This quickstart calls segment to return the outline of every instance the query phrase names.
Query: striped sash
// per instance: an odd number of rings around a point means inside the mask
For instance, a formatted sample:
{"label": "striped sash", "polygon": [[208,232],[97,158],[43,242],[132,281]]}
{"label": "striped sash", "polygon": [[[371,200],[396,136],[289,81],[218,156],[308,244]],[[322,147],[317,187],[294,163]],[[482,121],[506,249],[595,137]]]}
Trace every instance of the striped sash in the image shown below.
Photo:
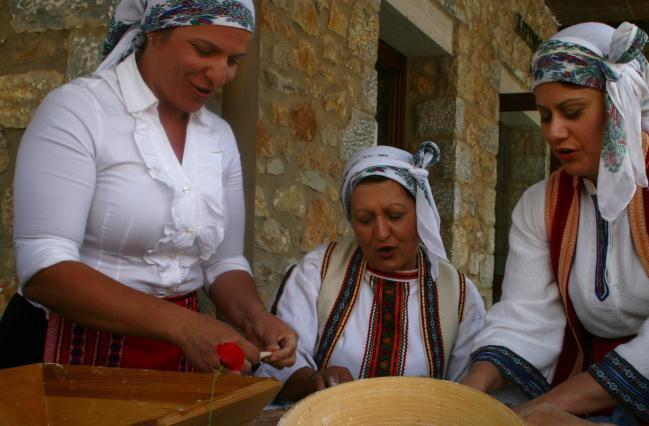
{"label": "striped sash", "polygon": [[[165,341],[141,337],[120,335],[81,326],[51,312],[47,327],[44,356],[44,362],[68,364],[113,367],[178,371],[195,371],[193,365],[186,359],[178,346]],[[196,291],[188,294],[164,300],[194,311],[199,311]]]}

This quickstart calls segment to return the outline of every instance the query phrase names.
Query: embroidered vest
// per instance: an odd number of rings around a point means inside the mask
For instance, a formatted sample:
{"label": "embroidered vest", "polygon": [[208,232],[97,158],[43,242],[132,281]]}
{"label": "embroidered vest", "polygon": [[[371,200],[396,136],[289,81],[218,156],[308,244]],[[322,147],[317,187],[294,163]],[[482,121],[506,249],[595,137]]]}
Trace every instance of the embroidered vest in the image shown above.
{"label": "embroidered vest", "polygon": [[[420,251],[418,259],[418,276],[423,336],[429,367],[429,377],[444,378],[451,352],[455,343],[464,308],[466,278],[447,262],[440,261],[437,282],[432,279],[430,272],[430,263],[426,255]],[[317,309],[319,329],[315,361],[320,370],[326,368],[337,342],[344,330],[347,321],[356,301],[366,269],[366,262],[355,239],[351,237],[338,243],[334,242],[330,243],[325,253],[321,273],[322,284],[317,302]]]}
{"label": "embroidered vest", "polygon": [[[545,214],[546,230],[550,244],[550,256],[555,277],[564,306],[567,321],[562,350],[558,362],[552,384],[554,386],[564,381],[569,377],[584,370],[584,347],[585,331],[577,317],[568,292],[569,279],[578,235],[579,225],[580,194],[583,184],[581,178],[568,175],[563,169],[553,173],[548,180],[546,191]],[[649,189],[638,187],[628,207],[629,223],[635,250],[645,271],[649,277]],[[645,164],[649,173],[649,157],[645,156]],[[647,143],[644,147],[645,155],[647,151]]]}

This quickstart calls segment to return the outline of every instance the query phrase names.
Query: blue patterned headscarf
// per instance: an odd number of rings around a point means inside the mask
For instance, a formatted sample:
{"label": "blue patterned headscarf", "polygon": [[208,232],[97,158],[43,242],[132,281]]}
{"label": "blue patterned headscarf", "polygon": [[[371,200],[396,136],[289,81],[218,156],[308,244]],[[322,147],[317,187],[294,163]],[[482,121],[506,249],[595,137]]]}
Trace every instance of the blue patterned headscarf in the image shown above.
{"label": "blue patterned headscarf", "polygon": [[625,22],[616,29],[601,23],[585,23],[566,28],[542,44],[536,51],[532,60],[533,83],[532,90],[541,84],[548,82],[566,82],[604,91],[607,116],[597,182],[598,206],[603,218],[610,221],[614,219],[626,208],[634,193],[637,185],[647,187],[647,179],[644,162],[641,131],[649,129],[649,110],[648,65],[642,50],[649,39],[646,33],[632,24]]}
{"label": "blue patterned headscarf", "polygon": [[255,13],[253,0],[121,0],[111,21],[103,50],[102,61],[97,71],[113,68],[135,50],[144,48],[145,42],[145,35],[149,32],[181,26],[208,25],[219,25],[240,28],[253,33],[255,29]]}
{"label": "blue patterned headscarf", "polygon": [[438,258],[448,260],[440,234],[440,218],[432,194],[428,179],[428,167],[437,163],[440,157],[440,151],[435,143],[428,141],[421,144],[414,155],[403,150],[387,146],[376,146],[363,149],[355,154],[348,162],[345,168],[340,193],[341,203],[347,220],[350,221],[350,204],[352,192],[361,181],[370,176],[382,176],[395,181],[403,186],[415,199],[416,204],[417,226],[419,237],[426,248],[428,255],[433,266],[433,277],[437,275]]}

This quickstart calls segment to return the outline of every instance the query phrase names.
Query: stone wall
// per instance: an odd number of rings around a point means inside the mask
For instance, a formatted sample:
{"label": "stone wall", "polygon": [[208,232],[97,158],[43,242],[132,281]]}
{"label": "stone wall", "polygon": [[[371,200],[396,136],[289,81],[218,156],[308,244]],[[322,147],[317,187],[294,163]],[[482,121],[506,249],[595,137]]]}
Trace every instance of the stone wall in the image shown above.
{"label": "stone wall", "polygon": [[286,268],[319,244],[349,231],[343,218],[338,194],[342,168],[347,158],[359,148],[376,143],[376,75],[374,68],[377,53],[379,0],[326,0],[310,1],[268,0],[262,6],[258,135],[255,216],[255,241],[254,266],[257,283],[264,297],[268,298],[280,282]]}

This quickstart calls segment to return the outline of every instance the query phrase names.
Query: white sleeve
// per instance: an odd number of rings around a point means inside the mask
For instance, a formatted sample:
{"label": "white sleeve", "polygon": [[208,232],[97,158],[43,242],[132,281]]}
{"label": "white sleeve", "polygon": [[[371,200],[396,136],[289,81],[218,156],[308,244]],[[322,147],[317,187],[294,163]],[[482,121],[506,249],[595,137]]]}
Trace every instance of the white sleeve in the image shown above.
{"label": "white sleeve", "polygon": [[223,240],[219,246],[214,256],[203,263],[206,289],[209,295],[209,287],[217,277],[226,272],[234,270],[243,270],[253,275],[249,263],[243,254],[244,248],[245,224],[245,213],[242,170],[239,153],[230,127],[226,125],[223,138],[232,142],[226,147],[225,162],[223,169],[223,183],[224,195],[223,202],[225,211],[226,223]]}
{"label": "white sleeve", "polygon": [[513,212],[509,241],[509,252],[506,264],[502,298],[500,302],[494,305],[487,314],[485,328],[477,337],[473,346],[476,352],[488,347],[497,347],[504,348],[514,353],[508,353],[504,350],[496,355],[504,365],[498,365],[502,371],[512,362],[525,364],[525,371],[518,369],[521,374],[530,373],[529,377],[518,377],[523,381],[536,382],[540,386],[547,386],[542,380],[550,381],[553,376],[558,356],[561,350],[566,320],[558,289],[552,270],[548,240],[545,229],[545,196],[546,180],[534,185],[525,192]]}
{"label": "white sleeve", "polygon": [[83,241],[90,207],[94,195],[96,176],[94,133],[101,131],[100,116],[94,99],[82,87],[68,84],[49,94],[38,108],[22,139],[17,156],[14,186],[14,242],[18,274],[20,282],[20,292],[35,273],[42,269],[63,261],[76,261],[80,259],[79,248]]}
{"label": "white sleeve", "polygon": [[293,270],[286,282],[277,304],[277,316],[289,326],[295,330],[298,336],[298,344],[296,352],[296,361],[293,366],[278,370],[266,364],[262,364],[255,375],[274,377],[284,382],[297,370],[306,366],[317,369],[314,359],[318,335],[318,326],[317,303],[321,285],[320,270],[327,245],[322,245],[305,256]]}
{"label": "white sleeve", "polygon": [[636,337],[629,341],[616,347],[615,351],[631,365],[649,382],[649,358],[646,353],[649,346],[649,319],[646,318]]}
{"label": "white sleeve", "polygon": [[465,294],[465,300],[462,320],[459,325],[458,335],[450,356],[446,378],[452,381],[460,381],[467,372],[470,365],[470,358],[473,342],[477,334],[483,329],[485,316],[486,314],[484,304],[480,294],[474,284],[466,277]]}

